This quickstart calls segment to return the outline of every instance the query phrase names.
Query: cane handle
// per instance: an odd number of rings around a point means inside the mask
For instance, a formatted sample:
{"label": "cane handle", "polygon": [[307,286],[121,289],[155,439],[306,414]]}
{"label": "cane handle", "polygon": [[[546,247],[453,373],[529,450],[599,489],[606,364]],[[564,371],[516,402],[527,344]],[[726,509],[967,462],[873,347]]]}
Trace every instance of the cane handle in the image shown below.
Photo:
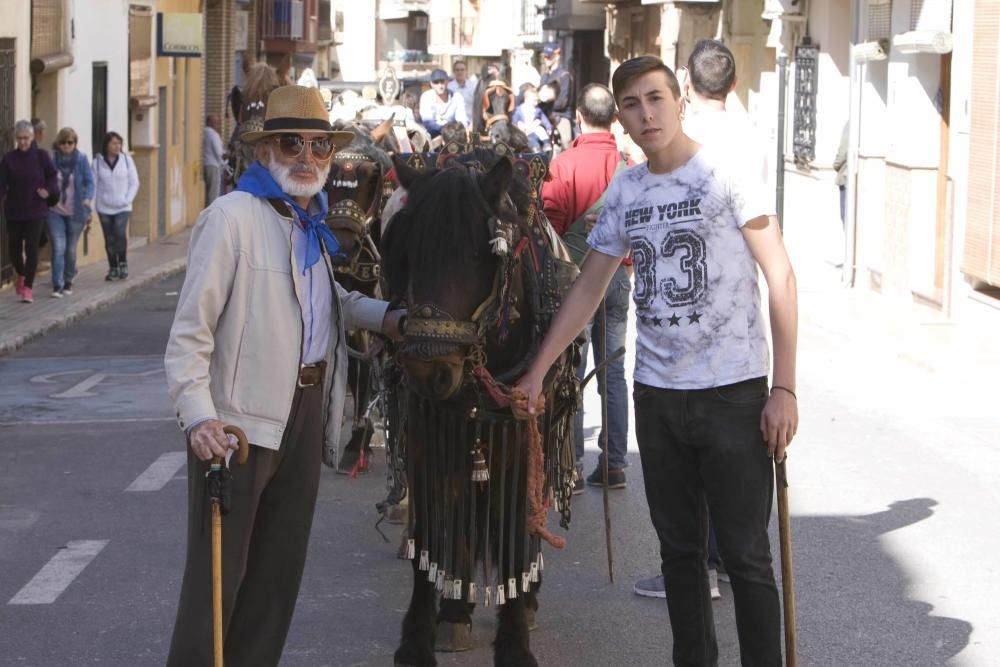
{"label": "cane handle", "polygon": [[236,426],[228,425],[223,428],[224,433],[230,434],[236,437],[239,443],[238,460],[237,458],[238,463],[243,464],[247,462],[249,454],[249,445],[248,440],[243,430]]}

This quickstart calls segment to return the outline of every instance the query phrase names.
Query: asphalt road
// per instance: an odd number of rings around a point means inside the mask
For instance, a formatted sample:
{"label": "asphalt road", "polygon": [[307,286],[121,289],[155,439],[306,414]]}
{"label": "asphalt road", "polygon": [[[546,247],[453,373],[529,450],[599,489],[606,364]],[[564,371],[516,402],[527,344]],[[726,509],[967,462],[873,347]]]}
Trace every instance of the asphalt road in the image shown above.
{"label": "asphalt road", "polygon": [[[185,548],[185,475],[182,437],[174,424],[163,381],[161,360],[181,276],[150,286],[128,300],[0,358],[0,665],[44,667],[69,665],[156,666],[164,663],[175,612]],[[916,666],[997,664],[999,627],[995,611],[997,526],[993,441],[997,418],[981,416],[987,401],[957,395],[941,401],[925,370],[863,355],[863,339],[841,340],[806,322],[802,332],[799,396],[805,395],[802,429],[790,455],[800,665]],[[591,489],[576,499],[567,550],[547,553],[538,629],[532,635],[532,649],[542,666],[668,665],[670,634],[664,601],[635,597],[632,582],[657,570],[659,561],[644,499],[639,461],[632,442],[627,490],[612,492],[615,581],[609,584],[600,491]],[[306,571],[282,665],[288,667],[391,665],[410,588],[410,565],[396,558],[398,527],[387,526],[388,544],[376,533],[374,504],[384,496],[382,460],[371,474],[354,480],[324,468]],[[475,651],[439,656],[440,665],[491,665],[492,612],[479,608],[474,623]],[[739,664],[731,591],[723,584],[723,599],[715,604],[721,665]],[[597,415],[595,396],[587,397],[588,415]],[[588,446],[588,471],[596,459],[594,442]],[[959,456],[941,457],[942,447]]]}

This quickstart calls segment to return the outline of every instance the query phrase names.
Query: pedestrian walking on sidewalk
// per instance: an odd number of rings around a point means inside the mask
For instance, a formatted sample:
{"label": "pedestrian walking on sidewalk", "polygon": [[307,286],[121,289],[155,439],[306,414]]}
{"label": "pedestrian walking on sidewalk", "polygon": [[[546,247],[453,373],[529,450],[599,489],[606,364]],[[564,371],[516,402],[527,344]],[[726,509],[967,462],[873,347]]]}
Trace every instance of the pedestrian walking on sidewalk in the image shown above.
{"label": "pedestrian walking on sidewalk", "polygon": [[232,470],[232,501],[222,547],[222,594],[224,651],[228,664],[270,667],[278,665],[297,599],[317,496],[323,447],[335,448],[339,439],[347,385],[346,329],[363,328],[398,336],[400,310],[387,312],[388,303],[343,290],[335,278],[330,256],[340,251],[335,238],[324,222],[328,210],[324,187],[335,150],[350,143],[354,134],[332,130],[319,89],[287,85],[271,92],[262,130],[243,133],[242,141],[254,144],[256,159],[239,180],[236,191],[221,197],[202,212],[191,234],[187,269],[165,355],[166,379],[179,424],[188,437],[188,551],[167,667],[206,667],[212,664],[211,532],[205,474],[212,456],[224,456],[232,447],[222,429],[227,423],[243,428],[251,444],[248,462]]}
{"label": "pedestrian walking on sidewalk", "polygon": [[0,163],[0,198],[3,202],[7,221],[9,257],[15,272],[15,290],[18,297],[24,303],[33,303],[33,285],[38,263],[39,246],[48,215],[50,197],[56,194],[58,188],[56,170],[47,152],[39,148],[34,140],[34,127],[29,119],[16,122],[14,129],[16,147],[4,155]]}
{"label": "pedestrian walking on sidewalk", "polygon": [[54,144],[53,159],[57,172],[59,200],[49,210],[47,222],[48,235],[51,242],[52,261],[51,265],[53,297],[58,298],[72,294],[73,280],[77,274],[76,263],[77,244],[81,233],[90,220],[95,189],[94,178],[88,159],[77,147],[78,135],[70,126],[59,130]]}
{"label": "pedestrian walking on sidewalk", "polygon": [[[611,128],[618,118],[615,101],[611,90],[600,84],[588,84],[581,91],[576,103],[576,120],[582,131],[570,147],[553,158],[549,170],[551,178],[543,184],[542,193],[545,213],[555,231],[562,236],[576,262],[582,262],[587,248],[586,239],[603,204],[605,192],[613,177],[627,167],[628,161],[619,150]],[[624,356],[607,364],[606,384],[602,374],[598,374],[598,390],[608,401],[607,438],[609,452],[602,452],[595,469],[584,481],[583,468],[584,444],[583,409],[574,416],[574,439],[577,475],[573,491],[582,492],[586,482],[597,487],[608,483],[609,488],[624,488],[626,484],[628,425],[628,392],[625,377]],[[602,364],[606,353],[613,353],[626,343],[629,311],[631,259],[625,259],[615,273],[605,294],[606,304],[603,322],[599,311],[586,326],[587,343],[581,351],[581,361],[576,373],[581,380],[585,377],[588,365],[589,348],[593,347],[593,367]],[[608,477],[605,481],[603,459],[608,455]]]}
{"label": "pedestrian walking on sidewalk", "polygon": [[[781,462],[798,425],[795,385],[797,315],[795,279],[774,215],[773,203],[760,182],[727,159],[725,153],[696,143],[681,131],[680,90],[675,74],[658,58],[646,56],[625,61],[613,74],[612,85],[623,127],[649,158],[612,179],[600,218],[587,240],[592,250],[528,371],[516,386],[529,398],[515,406],[520,416],[534,412],[548,368],[592,316],[621,260],[630,250],[634,261],[637,346],[633,391],[637,437],[650,516],[659,539],[675,665],[714,667],[719,662],[706,562],[709,509],[715,523],[719,547],[732,583],[742,664],[773,667],[781,666],[781,614],[767,530],[773,492],[773,459]],[[758,266],[767,280],[774,359],[774,383],[768,388],[770,359],[757,280]]]}
{"label": "pedestrian walking on sidewalk", "polygon": [[125,280],[128,276],[127,251],[127,229],[133,202],[139,188],[139,178],[134,161],[123,149],[123,138],[113,130],[105,135],[100,153],[94,158],[93,164],[96,198],[96,206],[105,239],[105,245],[109,267],[105,280]]}

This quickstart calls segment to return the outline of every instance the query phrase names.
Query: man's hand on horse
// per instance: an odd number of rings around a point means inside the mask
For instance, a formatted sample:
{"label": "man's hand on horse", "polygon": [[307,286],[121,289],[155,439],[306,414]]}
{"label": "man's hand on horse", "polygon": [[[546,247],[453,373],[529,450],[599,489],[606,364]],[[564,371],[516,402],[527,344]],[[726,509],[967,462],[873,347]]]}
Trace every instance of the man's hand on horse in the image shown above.
{"label": "man's hand on horse", "polygon": [[403,338],[403,327],[405,323],[406,309],[399,309],[395,310],[387,310],[382,323],[382,333],[395,341],[401,341]]}
{"label": "man's hand on horse", "polygon": [[530,372],[518,381],[511,391],[511,410],[516,419],[524,420],[532,418],[544,411],[543,383],[544,377],[535,378]]}
{"label": "man's hand on horse", "polygon": [[209,419],[194,426],[189,435],[189,444],[192,450],[199,459],[206,461],[216,456],[225,457],[228,452],[239,448],[238,442],[222,431],[224,423],[215,419]]}

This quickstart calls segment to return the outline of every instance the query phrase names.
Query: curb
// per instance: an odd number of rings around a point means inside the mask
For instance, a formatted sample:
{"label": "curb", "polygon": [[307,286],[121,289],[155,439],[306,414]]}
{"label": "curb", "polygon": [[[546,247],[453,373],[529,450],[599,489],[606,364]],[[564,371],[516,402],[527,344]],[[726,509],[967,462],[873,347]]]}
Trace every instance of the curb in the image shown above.
{"label": "curb", "polygon": [[100,288],[91,300],[86,303],[76,301],[66,311],[58,316],[33,323],[31,329],[22,333],[0,337],[0,356],[8,354],[24,346],[28,341],[45,335],[47,332],[65,327],[99,310],[123,300],[136,291],[156,281],[184,271],[186,267],[186,257],[181,257],[132,275],[127,282],[119,282]]}

